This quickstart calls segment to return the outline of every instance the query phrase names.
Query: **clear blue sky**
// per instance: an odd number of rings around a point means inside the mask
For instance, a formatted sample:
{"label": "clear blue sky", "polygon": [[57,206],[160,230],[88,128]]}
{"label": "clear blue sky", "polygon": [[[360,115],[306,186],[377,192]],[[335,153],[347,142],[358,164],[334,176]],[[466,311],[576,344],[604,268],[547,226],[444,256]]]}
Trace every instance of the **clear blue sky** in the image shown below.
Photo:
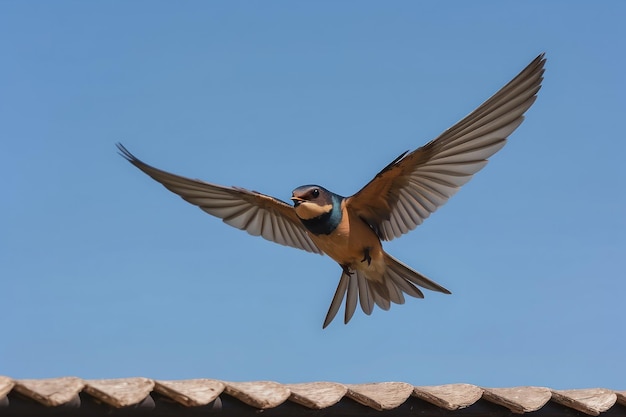
{"label": "clear blue sky", "polygon": [[[465,382],[485,386],[543,385],[558,388],[606,387],[626,390],[626,334],[624,329],[626,281],[626,140],[623,126],[626,113],[626,2],[313,2],[5,1],[0,3],[0,170],[4,179],[0,239],[0,374],[22,379],[74,375],[86,378],[142,376],[165,379],[204,377],[227,380],[332,381],[344,382],[403,381],[419,385]],[[452,296],[426,292],[426,298],[365,316],[360,310],[346,327],[339,318],[323,331],[321,325],[341,272],[331,259],[276,245],[228,226],[179,199],[118,156],[114,144],[119,141],[145,161],[163,169],[220,184],[243,186],[287,200],[299,184],[318,183],[344,196],[354,193],[402,151],[419,147],[467,114],[545,50],[548,60],[543,89],[524,122],[507,144],[473,180],[415,231],[384,246],[392,254],[452,290]]]}

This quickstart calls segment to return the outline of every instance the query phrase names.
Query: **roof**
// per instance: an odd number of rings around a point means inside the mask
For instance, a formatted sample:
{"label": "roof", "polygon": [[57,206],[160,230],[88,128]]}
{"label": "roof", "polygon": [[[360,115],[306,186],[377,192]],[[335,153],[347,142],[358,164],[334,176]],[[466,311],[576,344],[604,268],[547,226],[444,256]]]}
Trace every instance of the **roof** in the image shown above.
{"label": "roof", "polygon": [[600,388],[586,389],[558,390],[542,387],[486,388],[468,384],[454,384],[434,386],[415,386],[402,382],[389,382],[362,384],[343,384],[331,382],[318,382],[294,384],[283,384],[269,381],[247,382],[230,382],[208,379],[165,381],[139,377],[135,378],[88,380],[72,377],[45,379],[15,379],[0,376],[0,416],[51,415],[152,415],[156,416],[213,414],[218,413],[225,416],[255,416],[262,412],[264,416],[310,415],[329,416],[339,415],[448,416],[509,416],[513,414],[531,413],[535,416],[626,416],[626,392]]}

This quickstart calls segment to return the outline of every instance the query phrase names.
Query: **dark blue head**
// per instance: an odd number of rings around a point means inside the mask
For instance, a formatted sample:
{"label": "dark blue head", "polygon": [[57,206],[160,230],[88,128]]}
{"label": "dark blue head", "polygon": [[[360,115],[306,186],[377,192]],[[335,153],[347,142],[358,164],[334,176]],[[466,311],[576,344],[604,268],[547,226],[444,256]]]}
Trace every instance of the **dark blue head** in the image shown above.
{"label": "dark blue head", "polygon": [[329,234],[335,229],[341,220],[342,215],[341,204],[343,197],[333,193],[318,185],[305,185],[294,189],[291,199],[294,203],[296,213],[308,230],[316,234]]}

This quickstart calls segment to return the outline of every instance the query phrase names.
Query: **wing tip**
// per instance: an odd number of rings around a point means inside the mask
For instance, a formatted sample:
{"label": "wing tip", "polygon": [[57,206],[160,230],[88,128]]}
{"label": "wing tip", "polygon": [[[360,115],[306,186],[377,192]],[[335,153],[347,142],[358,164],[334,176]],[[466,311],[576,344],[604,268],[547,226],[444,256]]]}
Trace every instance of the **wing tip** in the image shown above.
{"label": "wing tip", "polygon": [[543,79],[543,75],[545,71],[545,65],[547,61],[546,52],[542,52],[521,72],[523,73],[527,70],[533,73],[538,73],[538,78],[537,83],[538,87],[539,87],[535,93],[535,97],[541,87]]}
{"label": "wing tip", "polygon": [[118,154],[125,158],[127,160],[132,162],[132,161],[137,159],[121,142],[117,142],[118,143],[115,143],[116,147],[118,150]]}
{"label": "wing tip", "polygon": [[121,142],[118,142],[114,145],[116,145],[118,152],[119,155],[132,164],[138,167],[140,167],[140,165],[146,165],[146,164],[130,152]]}

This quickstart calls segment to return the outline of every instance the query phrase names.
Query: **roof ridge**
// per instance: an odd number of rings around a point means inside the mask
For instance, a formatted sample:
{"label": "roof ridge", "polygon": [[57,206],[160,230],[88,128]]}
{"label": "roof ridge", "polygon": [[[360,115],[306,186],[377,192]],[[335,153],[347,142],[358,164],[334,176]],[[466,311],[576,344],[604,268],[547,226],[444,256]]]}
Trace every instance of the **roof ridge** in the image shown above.
{"label": "roof ridge", "polygon": [[39,407],[81,406],[81,400],[89,399],[114,409],[140,405],[147,401],[154,405],[154,397],[161,397],[174,404],[188,408],[206,406],[231,397],[256,410],[276,409],[282,406],[296,405],[305,409],[330,411],[341,402],[364,407],[379,411],[399,409],[408,402],[422,402],[424,408],[435,407],[447,412],[471,407],[481,403],[503,407],[503,411],[519,414],[539,411],[551,403],[589,415],[596,416],[613,408],[626,412],[626,391],[618,391],[602,388],[559,390],[542,387],[527,386],[506,388],[487,388],[469,384],[450,384],[431,386],[416,386],[403,382],[387,382],[356,384],[343,384],[335,382],[317,382],[294,384],[283,384],[272,381],[229,382],[212,379],[162,380],[145,378],[87,379],[72,377],[37,379],[14,379],[0,375],[0,410],[11,407],[12,399],[26,400]]}

